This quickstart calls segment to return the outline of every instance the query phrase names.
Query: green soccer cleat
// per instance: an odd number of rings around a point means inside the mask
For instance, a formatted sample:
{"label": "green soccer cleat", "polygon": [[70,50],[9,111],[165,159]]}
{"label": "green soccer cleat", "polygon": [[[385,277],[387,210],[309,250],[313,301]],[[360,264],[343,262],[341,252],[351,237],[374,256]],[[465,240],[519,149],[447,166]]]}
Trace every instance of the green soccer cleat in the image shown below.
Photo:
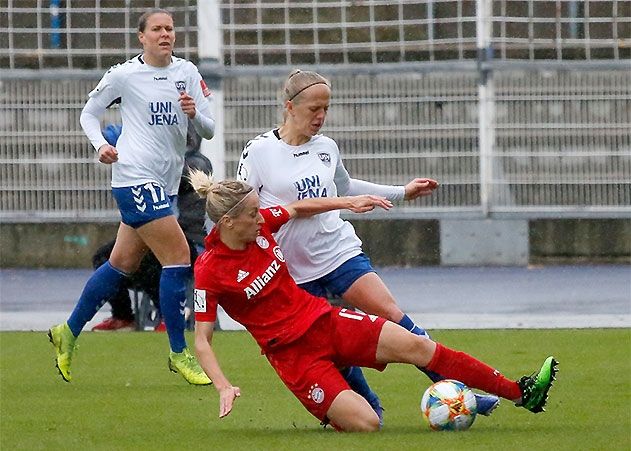
{"label": "green soccer cleat", "polygon": [[55,349],[56,355],[56,366],[60,374],[64,381],[69,382],[71,381],[70,369],[73,353],[76,348],[76,339],[66,322],[55,326],[48,330],[48,336]]}
{"label": "green soccer cleat", "polygon": [[197,360],[190,352],[187,347],[180,353],[170,352],[168,364],[171,371],[175,373],[179,372],[186,381],[193,385],[210,385],[212,382],[200,366]]}
{"label": "green soccer cleat", "polygon": [[530,376],[524,376],[517,382],[522,393],[522,399],[521,404],[516,404],[534,413],[545,412],[545,407],[548,397],[548,393],[552,385],[556,375],[558,362],[550,355],[545,361],[538,373]]}

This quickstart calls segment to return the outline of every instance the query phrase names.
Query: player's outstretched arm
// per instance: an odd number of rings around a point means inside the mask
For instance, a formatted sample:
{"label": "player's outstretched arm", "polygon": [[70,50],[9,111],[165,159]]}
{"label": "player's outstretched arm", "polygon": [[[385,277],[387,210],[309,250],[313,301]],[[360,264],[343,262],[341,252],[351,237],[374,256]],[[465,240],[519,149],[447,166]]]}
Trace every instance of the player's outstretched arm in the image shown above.
{"label": "player's outstretched arm", "polygon": [[214,327],[214,322],[203,322],[197,321],[195,327],[195,347],[198,360],[201,366],[212,381],[219,394],[219,417],[222,418],[226,416],[231,412],[233,405],[235,399],[240,396],[240,388],[232,385],[225,376],[222,371],[211,344]]}
{"label": "player's outstretched arm", "polygon": [[332,197],[313,198],[300,200],[292,203],[284,207],[292,218],[297,217],[307,217],[334,210],[340,210],[345,209],[357,213],[362,213],[372,211],[376,206],[385,210],[392,208],[392,203],[384,197],[372,195],[360,195],[358,196]]}

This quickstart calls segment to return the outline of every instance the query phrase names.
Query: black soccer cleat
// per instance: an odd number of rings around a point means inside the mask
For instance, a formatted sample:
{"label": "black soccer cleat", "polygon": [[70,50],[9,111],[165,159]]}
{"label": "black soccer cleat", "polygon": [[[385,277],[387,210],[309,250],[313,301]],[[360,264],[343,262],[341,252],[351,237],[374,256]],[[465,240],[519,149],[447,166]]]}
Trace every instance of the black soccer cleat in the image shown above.
{"label": "black soccer cleat", "polygon": [[545,361],[538,373],[530,376],[524,376],[517,382],[522,393],[522,397],[521,404],[515,404],[521,406],[534,413],[545,412],[545,407],[548,397],[548,393],[553,384],[553,381],[556,380],[557,367],[558,363],[551,355]]}

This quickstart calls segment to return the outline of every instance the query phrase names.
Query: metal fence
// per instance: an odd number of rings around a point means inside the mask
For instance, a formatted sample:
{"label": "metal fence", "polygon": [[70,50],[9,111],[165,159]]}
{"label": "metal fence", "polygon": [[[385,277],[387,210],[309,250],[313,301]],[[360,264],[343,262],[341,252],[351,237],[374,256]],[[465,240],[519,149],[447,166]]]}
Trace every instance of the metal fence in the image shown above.
{"label": "metal fence", "polygon": [[59,68],[82,69],[105,69],[139,53],[140,49],[136,35],[138,17],[149,8],[166,8],[173,13],[178,43],[178,51],[184,58],[197,58],[197,0],[71,0],[3,0],[0,4],[0,67],[14,69],[42,69]]}
{"label": "metal fence", "polygon": [[[537,70],[532,67],[528,70],[495,71],[495,144],[490,157],[488,214],[528,217],[559,216],[631,216],[631,70]],[[389,184],[403,184],[417,176],[431,176],[441,181],[441,189],[433,196],[405,206],[398,214],[418,217],[459,215],[479,217],[482,213],[480,158],[478,73],[464,66],[450,71],[415,71],[394,74],[332,75],[333,98],[324,132],[337,141],[348,169],[353,177]],[[248,139],[280,122],[279,77],[229,77],[225,81],[226,154],[227,174],[234,174],[243,145]]]}
{"label": "metal fence", "polygon": [[[442,183],[437,195],[400,207],[388,217],[483,217],[487,216],[534,217],[550,216],[631,217],[631,1],[492,1],[487,23],[492,25],[486,52],[478,51],[475,1],[261,1],[252,2],[221,1],[223,83],[225,174],[233,176],[242,146],[255,135],[273,127],[280,119],[279,89],[290,66],[314,68],[330,78],[334,88],[331,108],[324,132],[337,140],[351,176],[381,183],[401,184],[418,175],[432,176]],[[136,54],[135,20],[148,7],[167,7],[175,12],[180,54],[196,61],[198,52],[197,2],[193,0],[65,0],[60,28],[50,26],[50,0],[6,0],[0,3],[0,19],[9,25],[0,27],[0,63],[0,99],[0,221],[117,220],[118,216],[109,191],[109,166],[99,164],[80,128],[78,117],[87,95],[109,65]],[[492,82],[492,97],[482,98],[480,85]],[[63,33],[58,48],[51,49],[50,40],[55,32]],[[118,121],[116,109],[103,122]]]}
{"label": "metal fence", "polygon": [[[228,66],[282,64],[375,63],[475,59],[477,55],[477,2],[468,0],[378,1],[269,1],[244,2],[231,0],[222,2],[224,33],[224,64]],[[498,59],[616,59],[631,57],[631,1],[573,0],[490,0],[491,43]]]}
{"label": "metal fence", "polygon": [[[549,215],[631,215],[631,71],[582,71],[518,71],[496,72],[496,95],[495,147],[491,159],[489,213],[533,217]],[[331,74],[334,96],[325,131],[338,142],[351,175],[382,183],[404,183],[414,176],[425,175],[439,179],[442,186],[435,196],[407,205],[397,214],[418,216],[481,215],[481,187],[477,83],[478,73],[464,69],[460,71],[353,75]],[[78,117],[86,94],[99,78],[81,80],[4,80],[0,93],[6,109],[0,116],[0,204],[3,220],[82,219],[86,220],[115,219],[114,205],[109,194],[109,167],[96,162],[93,150],[81,132]],[[228,76],[224,81],[226,174],[234,174],[240,153],[246,140],[272,127],[280,120],[279,93],[280,77]],[[105,121],[116,121],[116,110]]]}
{"label": "metal fence", "polygon": [[[223,62],[225,66],[285,64],[289,65],[322,64],[384,63],[475,59],[477,55],[477,2],[472,0],[315,0],[256,0],[214,0],[220,10],[223,41]],[[197,23],[198,0],[35,0],[3,0],[0,4],[0,67],[45,69],[51,67],[103,69],[137,53],[136,24],[138,17],[149,7],[167,8],[174,13],[179,51],[184,57],[195,60],[198,52],[198,31],[208,24]],[[631,0],[484,0],[490,4],[491,43],[496,60],[535,60],[542,59],[566,60],[623,59],[631,57]]]}

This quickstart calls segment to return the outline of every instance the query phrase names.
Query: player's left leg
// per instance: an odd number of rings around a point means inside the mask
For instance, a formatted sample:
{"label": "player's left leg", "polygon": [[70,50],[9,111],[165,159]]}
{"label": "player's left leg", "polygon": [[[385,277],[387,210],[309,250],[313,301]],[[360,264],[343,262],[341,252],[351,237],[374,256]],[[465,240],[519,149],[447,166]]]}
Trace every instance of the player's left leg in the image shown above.
{"label": "player's left leg", "polygon": [[390,322],[385,322],[377,346],[377,361],[382,363],[397,362],[409,363],[427,368],[446,377],[458,380],[472,388],[477,388],[513,401],[517,404],[535,413],[542,411],[547,399],[547,394],[555,378],[557,361],[550,356],[536,375],[522,378],[519,382],[510,380],[498,371],[479,360],[463,352],[453,350],[440,344],[411,334],[400,327]]}
{"label": "player's left leg", "polygon": [[[70,368],[75,347],[75,342],[85,325],[108,300],[117,293],[129,273],[135,270],[145,249],[144,245],[137,235],[133,228],[121,223],[118,232],[115,245],[109,260],[105,261],[91,276],[87,282],[77,303],[66,323],[60,324],[51,328],[48,333],[49,338],[55,349],[56,355],[56,365],[63,379],[68,382],[71,380]],[[125,253],[121,253],[120,249],[125,249]]]}
{"label": "player's left leg", "polygon": [[190,383],[196,385],[207,385],[212,383],[188,349],[184,335],[185,327],[184,311],[186,304],[186,292],[192,274],[190,260],[190,253],[186,239],[174,215],[170,215],[152,221],[138,228],[138,233],[162,265],[159,293],[160,309],[165,321],[171,349],[169,360],[169,367],[173,372],[178,372]]}
{"label": "player's left leg", "polygon": [[[366,272],[353,283],[343,295],[343,299],[364,312],[381,316],[401,326],[416,335],[430,339],[429,334],[421,327],[414,323],[412,319],[401,311],[393,295],[379,276],[374,272]],[[488,417],[499,404],[499,397],[492,395],[475,393],[476,399],[480,414]],[[442,375],[423,367],[418,368],[427,375],[429,379],[435,382],[445,379]],[[362,258],[362,255],[355,258]]]}

